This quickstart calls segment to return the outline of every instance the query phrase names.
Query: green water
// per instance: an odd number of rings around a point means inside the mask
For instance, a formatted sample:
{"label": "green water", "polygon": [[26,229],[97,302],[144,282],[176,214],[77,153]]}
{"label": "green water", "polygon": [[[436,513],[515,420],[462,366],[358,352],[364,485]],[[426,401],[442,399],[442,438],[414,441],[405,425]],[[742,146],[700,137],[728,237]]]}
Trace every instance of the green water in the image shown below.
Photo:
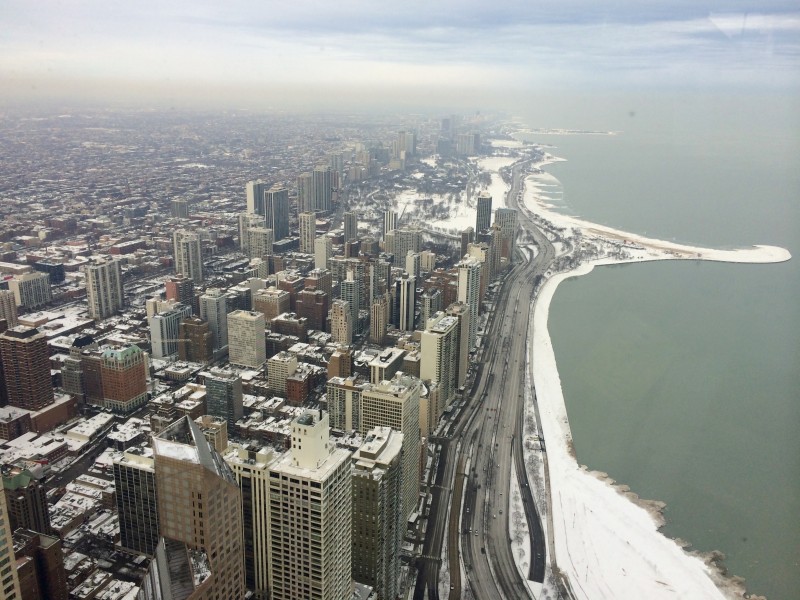
{"label": "green water", "polygon": [[583,114],[574,122],[533,122],[535,126],[622,129],[620,136],[561,136],[536,139],[557,146],[552,152],[569,160],[548,168],[563,183],[563,210],[603,223],[652,236],[716,247],[734,247],[760,243],[787,247],[795,258],[779,265],[747,265],[698,262],[674,262],[598,268],[589,275],[563,283],[555,294],[550,313],[550,328],[579,461],[594,469],[605,471],[643,497],[666,501],[666,534],[687,540],[699,551],[719,550],[727,555],[726,565],[732,573],[746,578],[749,591],[776,600],[796,598],[800,587],[800,272],[800,110],[785,98],[749,98],[654,103],[631,114],[609,103],[590,120]]}

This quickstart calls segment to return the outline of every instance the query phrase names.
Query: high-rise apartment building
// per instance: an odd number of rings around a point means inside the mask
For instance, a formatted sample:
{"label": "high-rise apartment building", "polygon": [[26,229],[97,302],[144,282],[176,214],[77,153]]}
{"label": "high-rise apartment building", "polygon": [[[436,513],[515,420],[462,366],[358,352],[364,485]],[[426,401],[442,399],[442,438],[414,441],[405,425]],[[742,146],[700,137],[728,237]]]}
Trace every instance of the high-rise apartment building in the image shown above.
{"label": "high-rise apartment building", "polygon": [[266,227],[273,230],[274,236],[274,240],[278,241],[289,237],[289,193],[287,188],[283,186],[275,185],[265,192],[264,197],[264,216],[266,223]]}
{"label": "high-rise apartment building", "polygon": [[358,218],[356,213],[348,211],[343,214],[343,233],[345,242],[359,238],[358,237]]}
{"label": "high-rise apartment building", "polygon": [[84,269],[85,274],[89,316],[97,320],[112,316],[124,306],[124,297],[120,261],[113,259],[104,259],[87,265]]}
{"label": "high-rise apartment building", "polygon": [[393,599],[397,597],[400,574],[400,553],[406,524],[402,510],[402,457],[403,434],[388,427],[377,427],[368,431],[363,444],[353,455],[352,493],[353,497],[352,514],[352,575],[355,580],[373,587],[379,598]]}
{"label": "high-rise apartment building", "polygon": [[194,282],[189,278],[181,276],[171,276],[165,282],[165,293],[167,301],[173,301],[181,303],[188,306],[192,306],[194,298]]}
{"label": "high-rise apartment building", "polygon": [[196,363],[206,364],[212,360],[213,356],[213,337],[210,331],[209,324],[198,317],[186,317],[180,322],[179,329],[178,356],[179,360]]}
{"label": "high-rise apartment building", "polygon": [[480,192],[477,198],[476,221],[475,231],[479,233],[488,230],[490,226],[492,206],[492,197],[485,192]]}
{"label": "high-rise apartment building", "polygon": [[267,184],[260,179],[258,180],[250,181],[246,183],[246,200],[247,212],[264,217],[265,213],[265,196],[267,189]]}
{"label": "high-rise apartment building", "polygon": [[37,411],[53,403],[54,397],[51,380],[49,354],[46,336],[35,328],[19,325],[0,334],[0,356],[2,362],[9,405],[33,411]]}
{"label": "high-rise apartment building", "polygon": [[243,401],[242,380],[240,376],[231,371],[219,369],[213,369],[203,374],[206,391],[206,406],[207,414],[224,419],[227,425],[227,431],[231,433],[236,432],[236,423],[243,415]]}
{"label": "high-rise apartment building", "polygon": [[469,353],[471,349],[469,345],[470,313],[469,307],[465,303],[457,302],[448,306],[445,311],[447,315],[458,318],[458,346],[457,359],[458,369],[456,377],[456,387],[459,388],[465,385],[469,363]]}
{"label": "high-rise apartment building", "polygon": [[385,248],[386,252],[393,255],[393,265],[400,268],[404,268],[406,259],[409,252],[416,253],[420,253],[422,240],[421,233],[418,229],[401,228],[387,233],[385,240]]}
{"label": "high-rise apartment building", "polygon": [[127,550],[152,556],[154,556],[159,537],[158,504],[155,476],[154,461],[150,449],[132,448],[113,461],[113,468],[116,502],[120,533],[120,545]]}
{"label": "high-rise apartment building", "polygon": [[261,368],[266,360],[265,329],[265,318],[263,313],[255,311],[238,310],[230,313],[228,318],[229,361],[232,365],[257,369]]}
{"label": "high-rise apartment building", "polygon": [[382,345],[384,341],[389,321],[389,296],[387,292],[373,299],[370,309],[370,334],[369,338],[372,343]]}
{"label": "high-rise apartment building", "polygon": [[152,354],[154,358],[166,358],[178,354],[180,335],[180,324],[185,319],[191,317],[191,307],[183,304],[174,304],[171,309],[156,314],[149,319],[149,324]]}
{"label": "high-rise apartment building", "polygon": [[[69,592],[64,564],[64,555],[59,537],[47,535],[28,529],[17,529],[13,535],[14,550],[17,561],[15,565],[19,579],[22,600],[68,600]],[[0,598],[4,597],[0,591]]]}
{"label": "high-rise apartment building", "polygon": [[251,227],[246,230],[248,239],[247,248],[248,254],[250,258],[262,258],[273,254],[273,247],[274,239],[273,230],[265,227]]}
{"label": "high-rise apartment building", "polygon": [[437,312],[443,310],[443,296],[440,289],[436,287],[431,287],[425,290],[424,290],[420,297],[420,327],[425,328],[428,320]]}
{"label": "high-rise apartment building", "polygon": [[147,373],[145,361],[145,355],[138,346],[132,345],[121,349],[113,349],[109,348],[103,351],[102,358],[101,376],[105,407],[118,414],[127,414],[145,405],[147,401]]}
{"label": "high-rise apartment building", "polygon": [[245,580],[247,589],[253,591],[257,599],[269,598],[268,553],[270,528],[269,523],[269,502],[270,486],[269,467],[276,457],[275,451],[268,447],[256,448],[234,444],[230,444],[224,456],[226,462],[233,472],[241,489],[242,505]]}
{"label": "high-rise apartment building", "polygon": [[47,535],[51,534],[51,528],[46,493],[46,488],[43,482],[36,478],[31,471],[22,467],[13,465],[4,465],[2,469],[2,486],[5,490],[5,495],[7,514],[11,531],[21,528],[28,529]]}
{"label": "high-rise apartment building", "polygon": [[172,217],[176,218],[187,219],[189,216],[189,210],[188,201],[184,199],[172,199],[171,202],[171,213]]}
{"label": "high-rise apartment building", "polygon": [[352,314],[349,303],[345,300],[337,299],[332,302],[330,312],[331,333],[333,341],[340,344],[351,345],[353,340],[353,331]]}
{"label": "high-rise apartment building", "polygon": [[468,227],[462,231],[460,235],[460,258],[463,258],[468,252],[468,246],[475,241],[475,232],[472,227]]}
{"label": "high-rise apartment building", "polygon": [[[244,580],[243,539],[241,508],[241,494],[234,475],[221,456],[209,443],[198,426],[188,416],[184,416],[153,437],[153,444],[160,533],[169,547],[167,554],[175,557],[186,556],[191,549],[194,565],[206,565],[205,577],[196,569],[186,569],[186,559],[176,561],[161,559],[161,566],[168,572],[161,574],[173,583],[187,571],[190,575],[183,585],[188,587],[189,597],[223,599],[243,598],[245,594]],[[185,548],[182,554],[178,551],[180,545]],[[191,596],[192,590],[198,596]]]}
{"label": "high-rise apartment building", "polygon": [[269,324],[271,320],[282,314],[290,311],[291,301],[289,292],[272,287],[256,290],[253,296],[253,310],[260,312],[264,315],[266,323]]}
{"label": "high-rise apartment building", "polygon": [[314,205],[314,210],[320,212],[330,212],[332,208],[332,194],[333,190],[332,171],[328,165],[318,165],[313,171],[312,190]]}
{"label": "high-rise apartment building", "polygon": [[478,315],[481,297],[481,277],[482,263],[477,259],[473,257],[469,257],[464,259],[457,264],[458,272],[458,301],[466,304],[469,308],[469,333],[468,344],[470,349],[474,348],[476,340]]}
{"label": "high-rise apartment building", "polygon": [[47,273],[37,272],[33,272],[16,275],[8,281],[8,289],[14,294],[17,305],[29,309],[35,309],[45,305],[52,300],[52,295],[50,285],[50,277]]}
{"label": "high-rise apartment building", "polygon": [[360,333],[358,324],[359,320],[360,298],[361,294],[362,282],[359,272],[354,269],[348,269],[344,280],[340,282],[340,293],[341,299],[347,301],[349,305],[351,317],[351,321],[354,333]]}
{"label": "high-rise apartment building", "polygon": [[18,315],[16,299],[12,291],[8,290],[0,290],[0,319],[6,320],[7,327],[10,328],[16,327],[18,323]]}
{"label": "high-rise apartment building", "polygon": [[410,275],[414,277],[419,277],[421,273],[421,253],[417,253],[409,251],[406,256],[405,261],[404,267],[406,272]]}
{"label": "high-rise apartment building", "polygon": [[299,248],[300,252],[308,254],[313,254],[316,235],[316,216],[314,212],[303,212],[298,215],[300,244]]}
{"label": "high-rise apartment building", "polygon": [[403,485],[402,502],[404,519],[408,518],[415,509],[418,501],[420,482],[420,403],[421,383],[419,379],[398,372],[392,379],[371,385],[370,389],[364,390],[361,396],[361,413],[359,421],[359,432],[363,434],[378,426],[389,427],[403,433]]}
{"label": "high-rise apartment building", "polygon": [[328,261],[333,254],[333,246],[331,238],[326,235],[323,235],[316,238],[314,242],[314,265],[316,269],[328,269]]}
{"label": "high-rise apartment building", "polygon": [[0,600],[21,600],[22,598],[16,569],[13,564],[15,560],[13,545],[12,532],[6,508],[5,492],[0,485],[0,565],[4,565],[0,572]]}
{"label": "high-rise apartment building", "polygon": [[214,352],[225,349],[228,345],[227,304],[226,296],[223,291],[217,288],[210,288],[199,298],[200,317],[209,323],[209,329],[212,334]]}
{"label": "high-rise apartment building", "polygon": [[459,322],[456,316],[447,316],[442,312],[437,312],[432,318],[428,320],[421,335],[421,379],[438,383],[440,404],[434,412],[434,422],[438,421],[445,407],[455,398],[456,384],[458,369],[458,331]]}
{"label": "high-rise apartment building", "polygon": [[270,465],[269,524],[269,576],[272,600],[348,600],[352,594],[351,556],[352,494],[350,452],[336,447],[330,440],[327,413],[308,410],[291,423],[291,450]]}
{"label": "high-rise apartment building", "polygon": [[297,214],[305,212],[314,212],[315,208],[313,190],[313,178],[311,173],[307,172],[298,176],[297,181],[298,194],[297,197]]}
{"label": "high-rise apartment building", "polygon": [[518,226],[518,216],[516,210],[508,208],[498,208],[495,212],[495,224],[499,225],[501,232],[501,257],[507,259],[511,263],[516,247],[516,234]]}
{"label": "high-rise apartment building", "polygon": [[295,355],[285,351],[281,351],[269,359],[267,371],[269,388],[285,397],[286,393],[286,382],[287,378],[295,373],[298,363]]}
{"label": "high-rise apartment building", "polygon": [[403,273],[403,275],[395,280],[395,301],[396,311],[393,311],[396,316],[395,321],[395,325],[402,331],[414,331],[415,327],[416,284],[416,279],[407,273]]}
{"label": "high-rise apartment building", "polygon": [[358,375],[352,375],[347,377],[331,377],[328,381],[326,387],[326,394],[329,418],[331,427],[345,431],[360,430],[361,395],[365,389],[369,389],[370,384],[360,379]]}
{"label": "high-rise apartment building", "polygon": [[202,250],[200,236],[198,233],[181,229],[174,232],[173,236],[174,264],[176,273],[190,279],[196,284],[202,283],[204,278],[203,271]]}
{"label": "high-rise apartment building", "polygon": [[383,235],[384,239],[389,232],[397,229],[398,218],[396,212],[392,210],[388,210],[384,212],[384,216]]}

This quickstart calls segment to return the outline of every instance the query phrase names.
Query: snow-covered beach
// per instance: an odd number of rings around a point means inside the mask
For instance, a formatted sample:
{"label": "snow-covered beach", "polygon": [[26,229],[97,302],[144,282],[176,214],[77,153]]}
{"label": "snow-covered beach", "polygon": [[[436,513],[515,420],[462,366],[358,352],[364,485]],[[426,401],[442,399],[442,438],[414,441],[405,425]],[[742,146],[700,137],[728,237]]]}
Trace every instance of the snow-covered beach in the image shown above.
{"label": "snow-covered beach", "polygon": [[579,234],[581,247],[591,247],[592,254],[547,279],[536,301],[533,317],[533,335],[529,342],[533,362],[532,373],[538,400],[541,433],[546,441],[551,491],[551,517],[557,566],[567,576],[576,597],[590,599],[649,598],[711,598],[742,597],[744,590],[740,581],[724,577],[709,558],[687,553],[678,543],[658,531],[662,522],[659,503],[642,501],[623,486],[616,486],[602,473],[590,472],[576,461],[562,388],[547,324],[550,303],[560,281],[592,272],[595,266],[657,260],[684,259],[752,263],[781,262],[792,258],[787,250],[769,245],[735,250],[719,250],[673,243],[594,224],[553,210],[547,195],[557,179],[540,168],[561,159],[547,155],[537,166],[536,173],[525,178],[524,205],[539,217],[569,234]]}

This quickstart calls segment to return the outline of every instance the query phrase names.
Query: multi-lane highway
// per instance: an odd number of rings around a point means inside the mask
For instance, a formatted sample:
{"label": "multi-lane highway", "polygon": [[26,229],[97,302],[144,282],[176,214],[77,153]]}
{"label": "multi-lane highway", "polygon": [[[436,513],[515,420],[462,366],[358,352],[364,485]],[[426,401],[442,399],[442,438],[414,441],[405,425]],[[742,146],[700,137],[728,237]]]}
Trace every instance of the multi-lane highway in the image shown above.
{"label": "multi-lane highway", "polygon": [[[535,225],[530,214],[518,202],[525,165],[521,163],[514,167],[507,205],[518,210],[520,226],[533,235],[538,251],[535,261],[522,257],[507,274],[495,298],[495,308],[484,333],[485,347],[465,406],[442,437],[430,440],[441,445],[424,550],[426,557],[420,562],[415,598],[422,600],[427,589],[429,599],[438,598],[439,561],[447,514],[448,561],[450,580],[450,598],[530,598],[529,588],[519,573],[512,552],[509,528],[508,498],[512,474],[517,478],[531,538],[530,580],[543,582],[545,572],[546,546],[540,519],[525,472],[522,447],[528,327],[535,291],[534,281],[548,269],[555,257],[553,245]],[[464,566],[467,581],[461,579],[460,559]],[[512,472],[512,455],[517,470]]]}

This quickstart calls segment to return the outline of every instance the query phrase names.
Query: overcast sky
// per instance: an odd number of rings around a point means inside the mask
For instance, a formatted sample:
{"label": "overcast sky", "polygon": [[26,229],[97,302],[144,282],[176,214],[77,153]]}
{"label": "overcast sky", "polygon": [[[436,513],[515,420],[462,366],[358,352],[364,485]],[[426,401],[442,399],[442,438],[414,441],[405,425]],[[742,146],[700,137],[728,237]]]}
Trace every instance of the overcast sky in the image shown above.
{"label": "overcast sky", "polygon": [[582,0],[456,1],[452,0],[360,1],[311,2],[302,0],[264,1],[210,1],[3,0],[0,5],[0,82],[32,82],[43,89],[59,81],[147,83],[154,86],[187,84],[384,86],[397,88],[506,86],[521,89],[545,86],[592,88],[725,86],[797,88],[800,84],[800,6],[796,0],[713,2],[690,0],[654,3],[641,0],[586,1]]}

